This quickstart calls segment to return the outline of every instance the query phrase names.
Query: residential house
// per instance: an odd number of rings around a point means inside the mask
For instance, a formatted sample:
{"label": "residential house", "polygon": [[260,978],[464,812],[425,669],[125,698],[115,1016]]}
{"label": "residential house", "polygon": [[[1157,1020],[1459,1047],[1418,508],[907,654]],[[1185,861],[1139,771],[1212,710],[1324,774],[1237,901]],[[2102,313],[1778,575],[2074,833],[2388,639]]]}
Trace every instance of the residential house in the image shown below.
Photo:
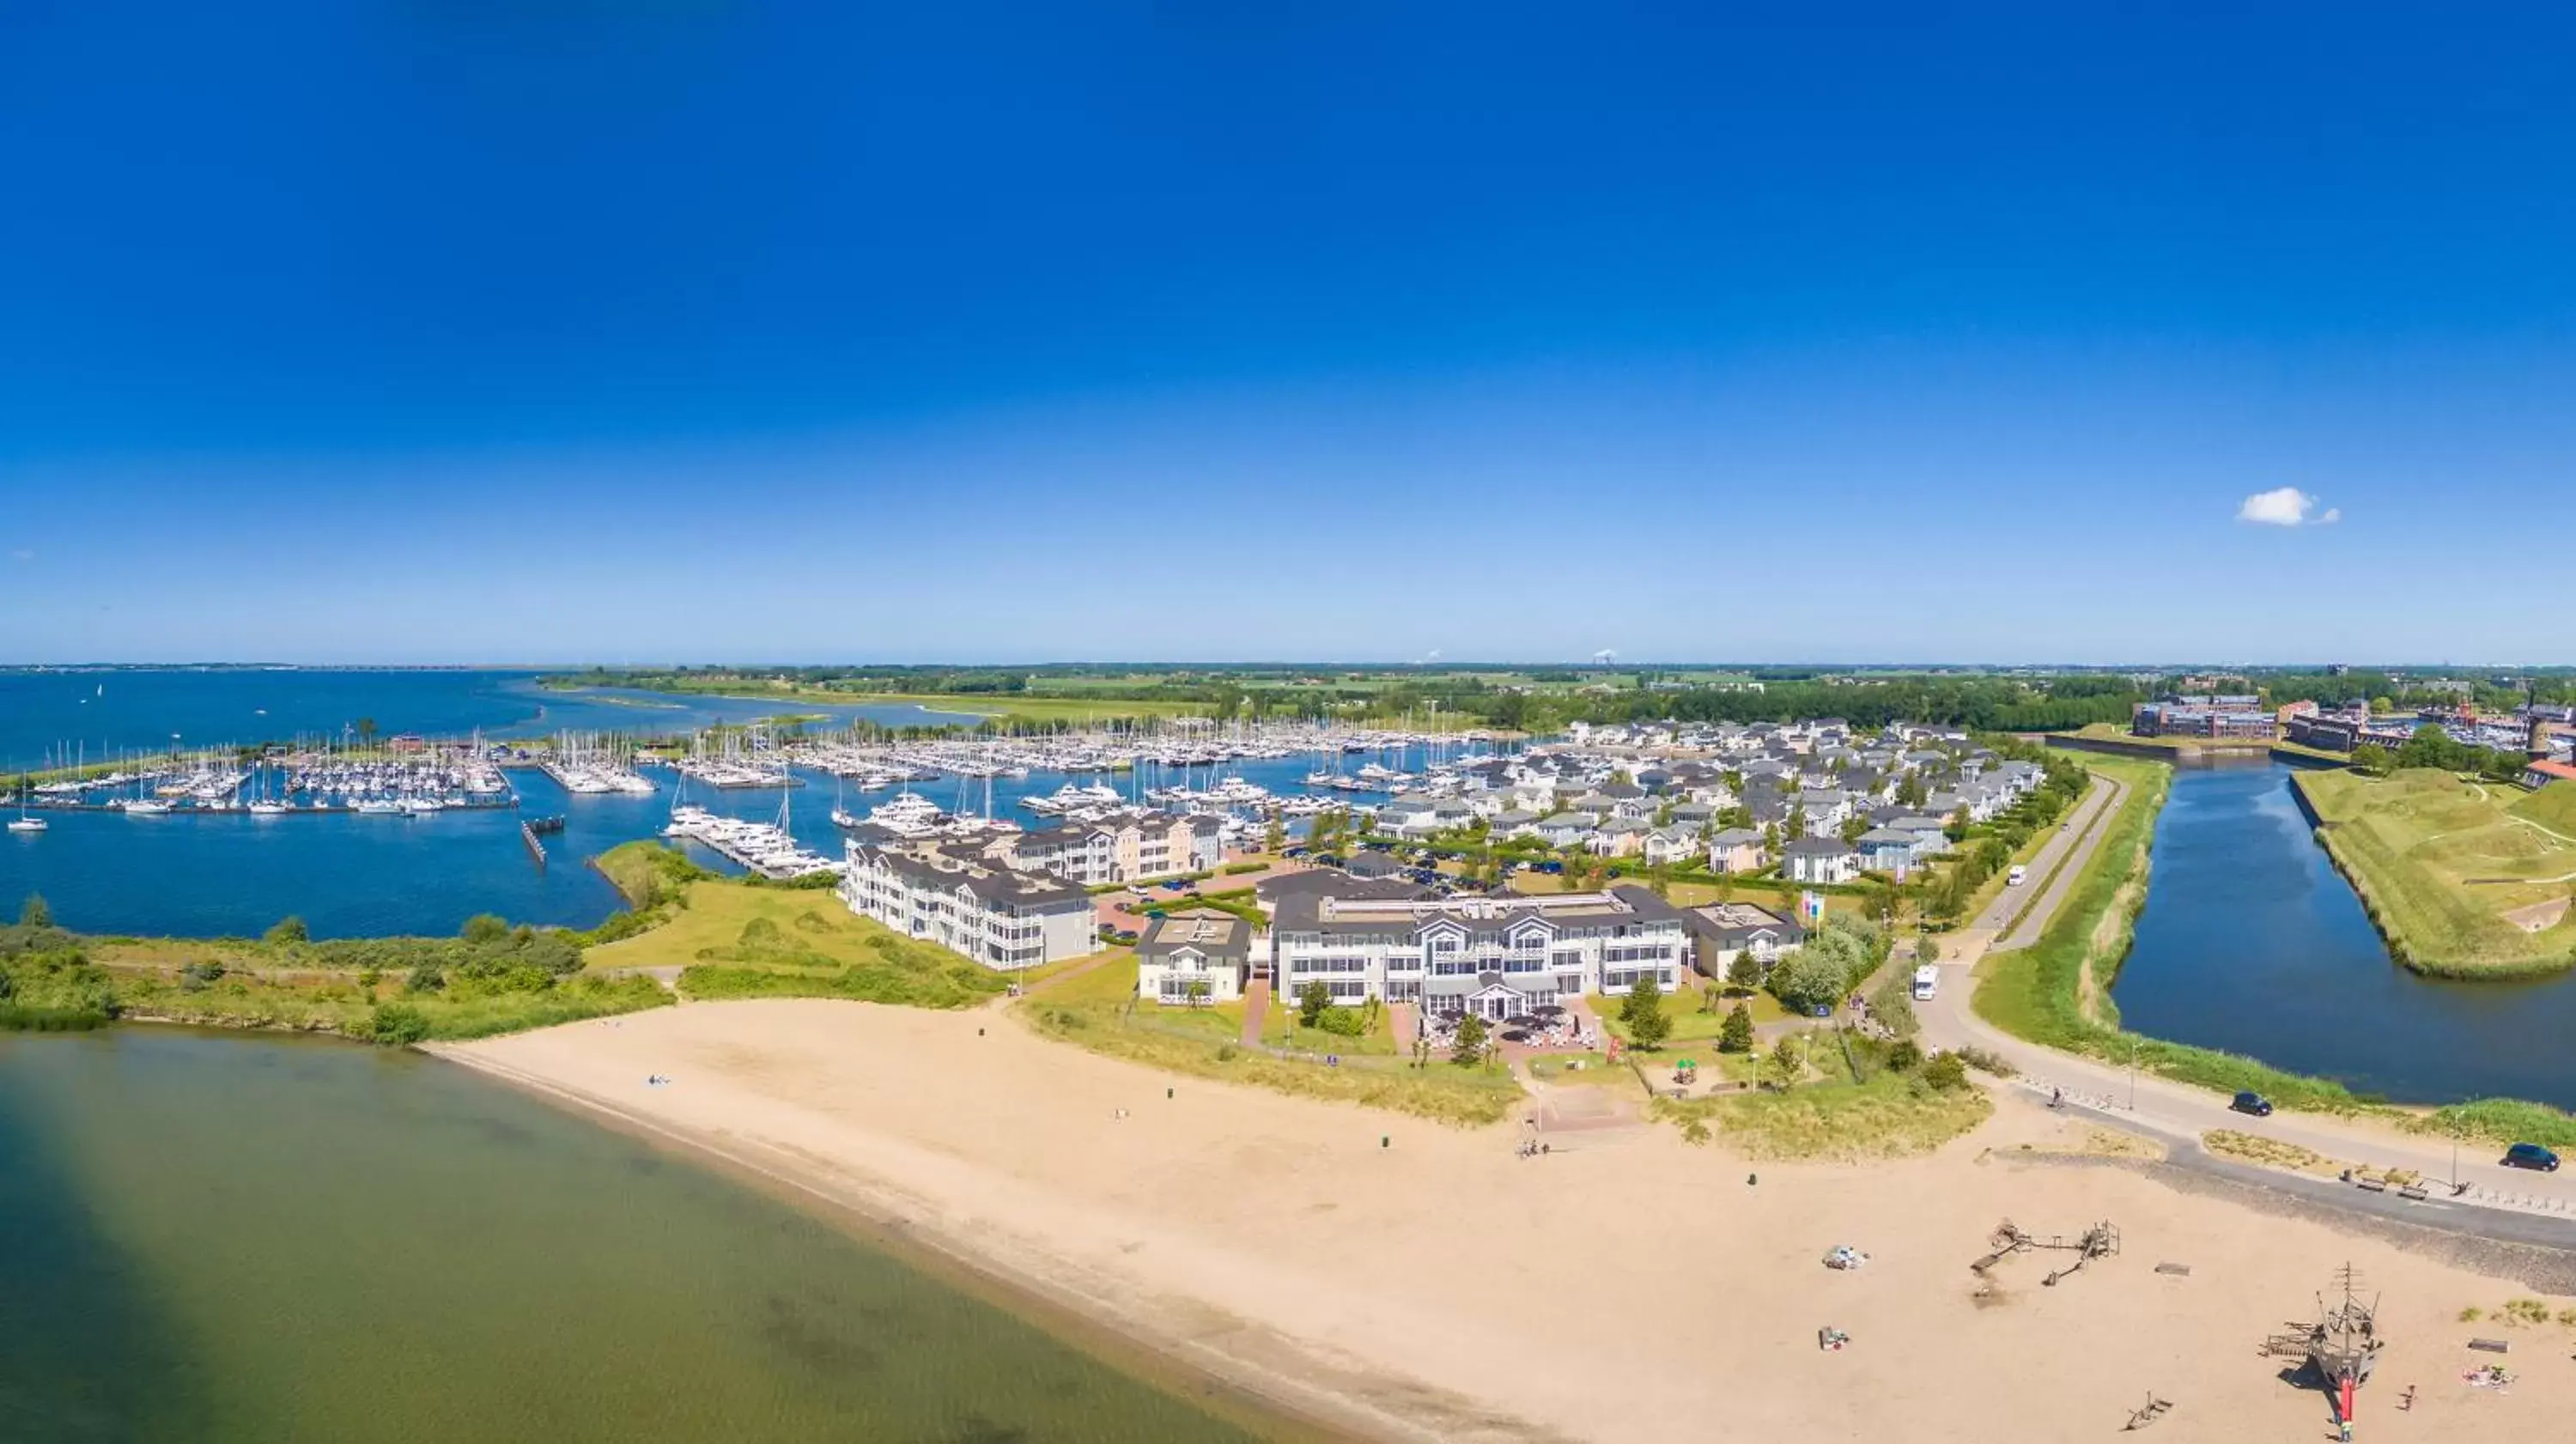
{"label": "residential house", "polygon": [[1789,842],[1782,849],[1782,875],[1792,881],[1813,884],[1849,883],[1858,876],[1861,862],[1859,852],[1837,838],[1808,837]]}
{"label": "residential house", "polygon": [[1139,998],[1166,1004],[1225,1003],[1240,1000],[1250,963],[1253,928],[1242,918],[1211,908],[1193,908],[1149,921],[1136,946]]}
{"label": "residential house", "polygon": [[1782,954],[1803,944],[1806,930],[1794,919],[1751,904],[1727,901],[1685,910],[1685,918],[1694,938],[1694,969],[1714,981],[1726,982],[1737,957],[1750,953],[1766,970]]}
{"label": "residential house", "polygon": [[1769,864],[1769,856],[1764,847],[1764,834],[1756,830],[1744,828],[1731,828],[1712,833],[1706,841],[1710,871],[1723,874],[1756,872]]}

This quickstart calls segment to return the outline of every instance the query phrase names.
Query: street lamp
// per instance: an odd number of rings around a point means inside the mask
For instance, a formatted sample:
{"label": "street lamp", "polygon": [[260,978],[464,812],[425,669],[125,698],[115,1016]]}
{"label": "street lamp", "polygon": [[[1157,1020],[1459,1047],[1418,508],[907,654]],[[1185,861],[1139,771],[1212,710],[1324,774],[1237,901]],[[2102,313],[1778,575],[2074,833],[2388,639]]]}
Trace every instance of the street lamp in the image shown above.
{"label": "street lamp", "polygon": [[2135,1112],[2136,1098],[2139,1038],[2132,1034],[2131,1042],[2129,1111]]}

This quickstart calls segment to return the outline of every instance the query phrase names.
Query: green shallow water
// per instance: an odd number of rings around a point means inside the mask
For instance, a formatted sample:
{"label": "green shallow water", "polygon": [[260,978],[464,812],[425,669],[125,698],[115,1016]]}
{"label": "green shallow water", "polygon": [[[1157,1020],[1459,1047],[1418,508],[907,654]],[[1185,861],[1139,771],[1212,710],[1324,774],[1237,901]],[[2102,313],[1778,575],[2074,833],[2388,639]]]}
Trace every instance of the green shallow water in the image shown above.
{"label": "green shallow water", "polygon": [[1229,1443],[1284,1435],[1219,1417],[768,1196],[433,1059],[319,1041],[124,1028],[79,1036],[0,1035],[0,1438],[16,1444],[92,1441],[426,1444],[430,1441],[862,1441],[866,1444]]}

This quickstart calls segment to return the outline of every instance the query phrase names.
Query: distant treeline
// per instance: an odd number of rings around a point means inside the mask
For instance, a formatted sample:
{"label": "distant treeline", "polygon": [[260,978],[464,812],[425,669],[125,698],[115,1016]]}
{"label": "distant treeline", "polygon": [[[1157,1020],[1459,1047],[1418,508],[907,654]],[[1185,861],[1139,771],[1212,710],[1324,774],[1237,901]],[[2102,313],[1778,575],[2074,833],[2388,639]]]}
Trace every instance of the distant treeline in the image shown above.
{"label": "distant treeline", "polygon": [[[1044,664],[1021,667],[897,666],[712,666],[643,670],[599,669],[548,679],[558,683],[680,692],[752,691],[785,695],[877,694],[1013,698],[1072,698],[1114,707],[1119,702],[1191,704],[1220,718],[1457,719],[1458,724],[1545,733],[1579,720],[1599,723],[1665,719],[1746,723],[1835,716],[1866,727],[1909,721],[1979,731],[2029,732],[2126,722],[2137,703],[2174,692],[2242,690],[2271,706],[2308,699],[2332,706],[2362,701],[2389,711],[2470,700],[2489,713],[2505,711],[2529,697],[2548,703],[2576,699],[2576,674],[2562,668],[2511,677],[2472,673],[2264,669],[2210,674],[2085,671],[1986,673],[1960,671],[1764,666],[1733,668],[1539,667],[1486,664],[1354,666],[1245,664]],[[1016,731],[1074,724],[1022,720],[1001,725]]]}

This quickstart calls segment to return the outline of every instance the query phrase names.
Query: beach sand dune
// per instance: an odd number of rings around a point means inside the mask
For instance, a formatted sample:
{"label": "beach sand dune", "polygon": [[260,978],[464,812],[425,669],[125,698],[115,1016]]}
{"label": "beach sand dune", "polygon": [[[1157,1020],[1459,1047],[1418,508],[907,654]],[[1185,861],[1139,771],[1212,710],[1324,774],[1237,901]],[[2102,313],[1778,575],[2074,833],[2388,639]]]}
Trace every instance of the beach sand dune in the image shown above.
{"label": "beach sand dune", "polygon": [[[1980,1132],[1929,1158],[1865,1166],[1754,1166],[1664,1129],[1581,1139],[1544,1160],[1516,1159],[1512,1125],[1470,1133],[1368,1111],[1166,1076],[1036,1038],[999,1013],[933,1014],[852,1003],[769,1001],[694,1005],[443,1049],[448,1056],[718,1153],[1078,1309],[1240,1386],[1357,1430],[1393,1438],[1665,1444],[1682,1439],[2057,1441],[2115,1435],[2151,1393],[2174,1404],[2146,1433],[2157,1441],[2317,1440],[2334,1435],[2324,1395],[2292,1385],[2260,1348],[2349,1260],[2381,1295],[2387,1355],[2362,1404],[2360,1438],[2509,1441],[2576,1438],[2576,1328],[2461,1324],[2458,1313],[2533,1292],[2379,1240],[2173,1188],[2120,1167],[2031,1161],[2021,1146],[2080,1145],[2083,1128],[2011,1103]],[[2041,1237],[2116,1222],[2125,1250],[2052,1288],[2040,1280],[2070,1255],[2008,1258],[1984,1287],[1968,1268],[2005,1217]],[[2470,1389],[2473,1335],[2511,1339],[2509,1391]],[[1838,1243],[1868,1252],[1865,1268],[1829,1272],[1820,1257]],[[1851,1334],[1845,1351],[1817,1348],[1826,1325]]]}

